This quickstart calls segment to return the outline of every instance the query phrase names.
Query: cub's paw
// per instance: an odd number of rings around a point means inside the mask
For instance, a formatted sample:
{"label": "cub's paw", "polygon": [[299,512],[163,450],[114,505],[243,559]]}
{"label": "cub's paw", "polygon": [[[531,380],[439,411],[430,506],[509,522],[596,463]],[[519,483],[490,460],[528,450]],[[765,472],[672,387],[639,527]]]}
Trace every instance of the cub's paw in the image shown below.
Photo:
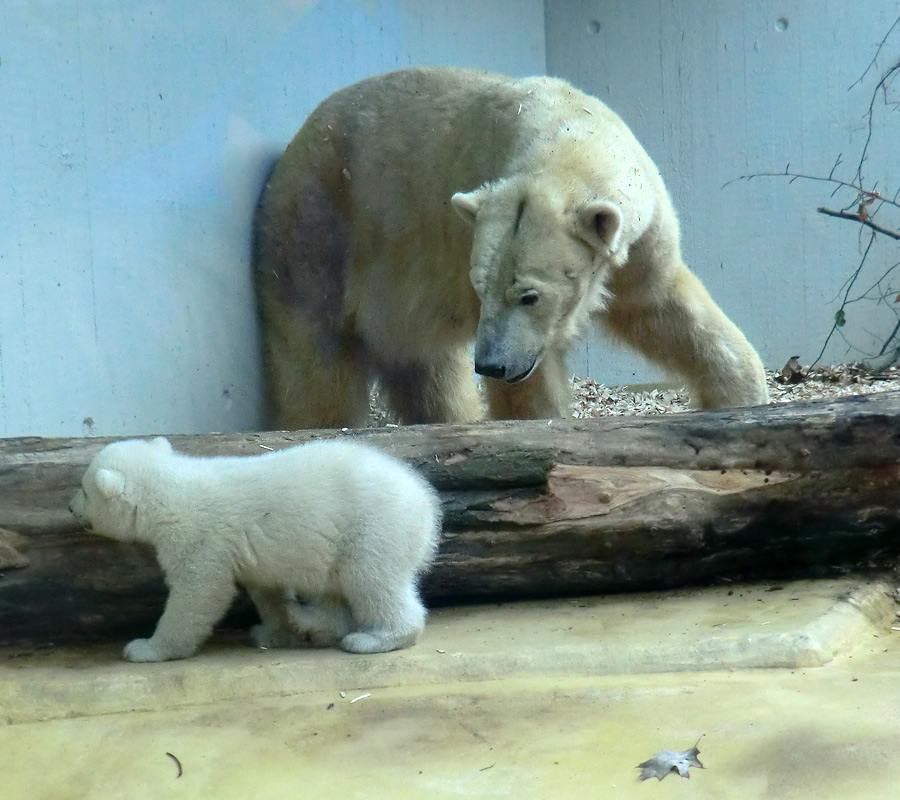
{"label": "cub's paw", "polygon": [[291,631],[286,629],[264,624],[257,624],[252,627],[250,631],[250,639],[253,646],[260,648],[288,648],[297,647],[300,643],[297,636]]}
{"label": "cub's paw", "polygon": [[123,650],[123,655],[124,659],[132,662],[157,662],[167,660],[172,657],[158,651],[157,647],[151,643],[150,639],[135,639],[128,643]]}
{"label": "cub's paw", "polygon": [[360,631],[347,634],[340,640],[340,648],[347,652],[359,654],[370,654],[387,652],[412,646],[418,638],[416,633],[398,634],[388,632],[372,631]]}

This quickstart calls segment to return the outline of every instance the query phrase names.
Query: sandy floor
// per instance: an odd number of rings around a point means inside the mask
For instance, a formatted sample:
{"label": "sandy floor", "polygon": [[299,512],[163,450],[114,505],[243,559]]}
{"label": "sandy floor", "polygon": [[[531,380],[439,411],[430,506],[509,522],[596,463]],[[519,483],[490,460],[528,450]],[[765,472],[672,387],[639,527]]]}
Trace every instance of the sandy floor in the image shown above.
{"label": "sandy floor", "polygon": [[[900,777],[900,692],[896,691],[900,648],[891,586],[829,581],[633,596],[446,609],[433,614],[423,642],[410,650],[368,658],[333,651],[255,651],[230,638],[218,639],[191,661],[132,666],[117,659],[121,643],[87,649],[0,653],[0,750],[0,795],[6,800],[50,798],[430,798],[625,798],[654,796],[704,798],[896,798]],[[706,767],[685,780],[676,776],[640,783],[635,766],[661,749],[689,749],[701,734],[700,759]]]}

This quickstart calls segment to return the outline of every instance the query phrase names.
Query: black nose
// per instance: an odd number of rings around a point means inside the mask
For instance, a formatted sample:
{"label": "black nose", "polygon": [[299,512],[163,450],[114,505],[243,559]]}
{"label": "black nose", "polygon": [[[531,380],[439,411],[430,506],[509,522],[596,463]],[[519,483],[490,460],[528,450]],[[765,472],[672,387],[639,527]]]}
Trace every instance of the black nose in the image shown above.
{"label": "black nose", "polygon": [[504,379],[506,375],[506,366],[501,364],[482,362],[475,361],[475,371],[480,375],[491,378],[498,379]]}

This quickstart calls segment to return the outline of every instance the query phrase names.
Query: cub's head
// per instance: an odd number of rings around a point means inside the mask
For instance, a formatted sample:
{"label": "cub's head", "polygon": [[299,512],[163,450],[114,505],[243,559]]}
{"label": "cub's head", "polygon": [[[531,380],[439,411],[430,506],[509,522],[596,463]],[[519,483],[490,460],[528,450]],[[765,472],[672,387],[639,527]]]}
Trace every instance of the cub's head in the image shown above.
{"label": "cub's head", "polygon": [[75,494],[68,508],[79,522],[96,533],[106,537],[123,541],[137,540],[140,536],[136,526],[137,510],[143,498],[143,487],[148,477],[156,474],[161,460],[173,453],[171,446],[166,438],[158,437],[150,441],[138,440],[126,440],[107,445],[95,456],[84,475],[81,489]]}
{"label": "cub's head", "polygon": [[457,212],[474,227],[469,279],[481,301],[481,311],[475,346],[475,370],[480,374],[514,384],[530,376],[548,347],[567,346],[585,324],[591,311],[602,308],[604,301],[604,282],[610,266],[623,262],[627,249],[623,241],[623,210],[612,200],[588,196],[543,176],[524,174],[485,184],[472,192],[454,194],[451,201]]}

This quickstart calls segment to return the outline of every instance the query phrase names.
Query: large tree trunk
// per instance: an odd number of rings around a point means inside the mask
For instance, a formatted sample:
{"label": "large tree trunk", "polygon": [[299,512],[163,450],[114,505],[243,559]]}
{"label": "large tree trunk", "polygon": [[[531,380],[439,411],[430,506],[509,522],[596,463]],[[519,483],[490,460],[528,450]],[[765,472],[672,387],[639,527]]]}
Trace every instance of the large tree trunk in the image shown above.
{"label": "large tree trunk", "polygon": [[[195,454],[254,454],[329,435],[367,442],[414,463],[441,491],[446,519],[439,558],[422,585],[430,602],[450,602],[670,587],[745,574],[771,575],[855,566],[895,555],[900,547],[900,393],[885,393],[835,401],[651,417],[621,417],[587,421],[532,421],[340,431],[312,431],[171,437],[176,449]],[[166,594],[152,554],[84,533],[66,509],[90,459],[108,440],[26,438],[0,441],[0,641],[78,638],[116,633],[149,633]]]}

